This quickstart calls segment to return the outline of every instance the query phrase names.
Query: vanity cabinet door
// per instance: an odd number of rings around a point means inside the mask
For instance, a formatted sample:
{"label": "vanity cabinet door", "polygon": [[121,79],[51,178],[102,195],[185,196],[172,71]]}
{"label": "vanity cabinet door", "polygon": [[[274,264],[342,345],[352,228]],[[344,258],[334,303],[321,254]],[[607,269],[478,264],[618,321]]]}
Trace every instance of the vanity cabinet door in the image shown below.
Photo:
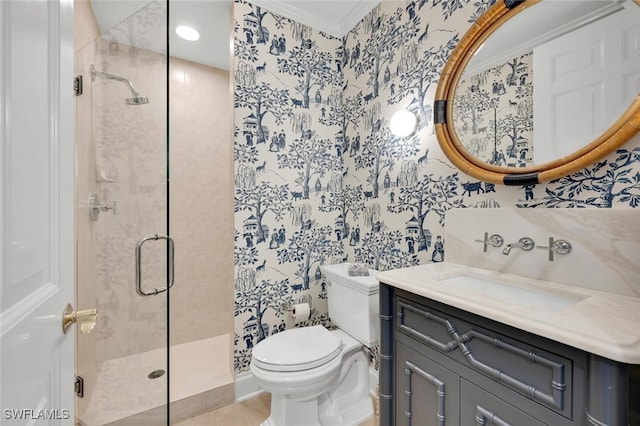
{"label": "vanity cabinet door", "polygon": [[460,377],[437,363],[396,340],[395,385],[395,425],[418,426],[460,426],[459,409]]}
{"label": "vanity cabinet door", "polygon": [[487,426],[491,425],[500,426],[545,426],[540,422],[499,398],[476,386],[465,379],[461,379],[460,408],[460,425],[468,425]]}

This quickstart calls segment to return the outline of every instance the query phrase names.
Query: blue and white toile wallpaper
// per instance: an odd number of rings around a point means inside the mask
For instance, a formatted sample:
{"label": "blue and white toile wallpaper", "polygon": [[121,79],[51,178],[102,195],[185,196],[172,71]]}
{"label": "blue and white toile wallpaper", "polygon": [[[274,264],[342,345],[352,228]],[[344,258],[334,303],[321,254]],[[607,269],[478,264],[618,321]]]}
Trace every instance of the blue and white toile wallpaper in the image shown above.
{"label": "blue and white toile wallpaper", "polygon": [[457,134],[466,149],[475,157],[493,165],[519,168],[533,165],[534,150],[533,131],[533,52],[528,52],[499,65],[469,76],[459,82],[454,100],[454,125]]}
{"label": "blue and white toile wallpaper", "polygon": [[[234,87],[235,125],[235,369],[238,374],[248,369],[252,347],[267,336],[295,326],[286,309],[293,303],[307,302],[313,307],[310,320],[299,325],[322,324],[331,327],[327,311],[327,291],[318,266],[324,263],[360,262],[379,271],[444,260],[444,216],[449,208],[520,207],[596,207],[623,208],[636,207],[640,201],[640,137],[635,138],[613,154],[589,168],[549,184],[507,187],[481,182],[458,171],[440,151],[433,129],[433,99],[441,70],[460,38],[494,0],[383,1],[341,40],[243,1],[234,3]],[[388,128],[389,118],[399,109],[412,110],[419,118],[419,130],[410,138],[393,137]],[[375,347],[371,362],[377,368]]]}

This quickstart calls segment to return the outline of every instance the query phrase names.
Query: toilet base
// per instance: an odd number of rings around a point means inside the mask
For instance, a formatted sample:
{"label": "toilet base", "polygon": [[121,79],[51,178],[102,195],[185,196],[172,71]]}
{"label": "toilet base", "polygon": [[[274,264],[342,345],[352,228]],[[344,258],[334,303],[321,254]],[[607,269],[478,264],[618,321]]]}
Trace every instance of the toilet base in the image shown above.
{"label": "toilet base", "polygon": [[297,400],[294,395],[286,395],[272,394],[270,417],[261,424],[261,426],[356,426],[374,415],[373,402],[369,395],[368,376],[368,361],[364,351],[360,349],[348,356],[342,368],[343,372],[338,383],[334,384],[328,391],[315,398],[304,400]]}

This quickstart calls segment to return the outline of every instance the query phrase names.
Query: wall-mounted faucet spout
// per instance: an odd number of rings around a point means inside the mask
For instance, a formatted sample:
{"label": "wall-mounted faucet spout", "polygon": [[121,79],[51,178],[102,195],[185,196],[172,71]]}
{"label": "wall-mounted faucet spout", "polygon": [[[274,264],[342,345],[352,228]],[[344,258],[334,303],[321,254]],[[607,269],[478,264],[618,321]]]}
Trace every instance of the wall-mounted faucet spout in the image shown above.
{"label": "wall-mounted faucet spout", "polygon": [[523,237],[517,242],[507,244],[503,250],[503,255],[509,255],[512,248],[520,248],[525,251],[530,251],[535,247],[535,243],[532,239],[527,237]]}

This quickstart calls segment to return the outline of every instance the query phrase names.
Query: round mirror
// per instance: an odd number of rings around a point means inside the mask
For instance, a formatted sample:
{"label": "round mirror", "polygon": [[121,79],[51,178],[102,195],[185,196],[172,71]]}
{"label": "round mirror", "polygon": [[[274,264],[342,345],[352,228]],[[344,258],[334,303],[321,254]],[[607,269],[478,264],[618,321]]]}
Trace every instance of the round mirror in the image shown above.
{"label": "round mirror", "polygon": [[437,89],[434,110],[437,137],[447,157],[465,173],[489,182],[519,185],[546,182],[574,172],[603,157],[624,143],[640,129],[640,0],[617,2],[610,0],[500,0],[481,16],[456,47],[444,69]]}

